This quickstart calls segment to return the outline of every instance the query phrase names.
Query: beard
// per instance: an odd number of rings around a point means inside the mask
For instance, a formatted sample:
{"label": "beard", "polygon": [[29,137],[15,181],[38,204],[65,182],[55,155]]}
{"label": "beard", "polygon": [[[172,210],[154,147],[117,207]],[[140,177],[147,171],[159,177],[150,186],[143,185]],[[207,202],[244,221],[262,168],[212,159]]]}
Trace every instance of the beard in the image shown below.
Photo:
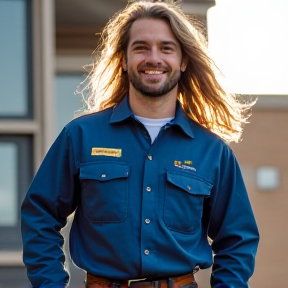
{"label": "beard", "polygon": [[132,71],[131,70],[130,72],[128,68],[128,76],[130,82],[135,89],[140,92],[143,96],[152,97],[160,97],[165,95],[175,88],[179,81],[181,74],[180,70],[176,71],[171,79],[166,80],[162,85],[155,87],[154,86],[160,81],[156,80],[157,81],[151,81],[151,84],[144,84],[141,78]]}

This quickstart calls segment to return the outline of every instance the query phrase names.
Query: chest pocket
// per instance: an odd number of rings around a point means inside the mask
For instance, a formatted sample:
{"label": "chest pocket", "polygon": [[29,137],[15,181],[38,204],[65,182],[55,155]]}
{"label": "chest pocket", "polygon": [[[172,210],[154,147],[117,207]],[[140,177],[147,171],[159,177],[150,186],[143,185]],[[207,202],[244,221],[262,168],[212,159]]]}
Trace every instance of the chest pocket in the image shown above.
{"label": "chest pocket", "polygon": [[128,209],[128,204],[129,184],[128,177],[130,173],[130,163],[114,162],[110,162],[101,162],[85,163],[80,166],[80,174],[79,176],[82,188],[82,198],[83,212],[86,218],[91,221],[100,223],[119,222],[123,221],[127,217]]}
{"label": "chest pocket", "polygon": [[169,229],[184,233],[192,233],[201,227],[201,222],[203,211],[203,204],[205,197],[209,197],[213,186],[210,182],[188,175],[187,173],[183,174],[167,171],[167,181],[164,206],[164,222]]}

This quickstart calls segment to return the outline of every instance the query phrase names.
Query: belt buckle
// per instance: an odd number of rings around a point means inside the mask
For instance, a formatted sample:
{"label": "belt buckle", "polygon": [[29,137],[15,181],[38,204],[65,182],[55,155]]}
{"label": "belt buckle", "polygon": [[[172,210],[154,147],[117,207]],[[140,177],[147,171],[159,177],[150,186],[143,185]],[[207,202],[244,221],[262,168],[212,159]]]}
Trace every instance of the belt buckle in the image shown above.
{"label": "belt buckle", "polygon": [[133,282],[138,282],[146,280],[146,278],[141,278],[143,279],[134,279],[128,280],[128,287],[130,287]]}

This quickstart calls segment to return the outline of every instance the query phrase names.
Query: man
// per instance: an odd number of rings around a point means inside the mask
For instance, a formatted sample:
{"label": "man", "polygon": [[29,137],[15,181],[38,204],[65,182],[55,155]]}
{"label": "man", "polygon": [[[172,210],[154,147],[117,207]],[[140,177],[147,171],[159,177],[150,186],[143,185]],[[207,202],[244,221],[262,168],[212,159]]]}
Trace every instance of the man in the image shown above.
{"label": "man", "polygon": [[259,237],[256,224],[238,164],[233,153],[226,143],[239,140],[243,125],[247,118],[244,113],[252,104],[241,104],[234,95],[224,90],[218,83],[213,63],[206,54],[204,39],[176,4],[144,1],[132,3],[108,23],[102,34],[101,55],[96,59],[88,78],[90,94],[87,100],[87,115],[75,119],[64,128],[48,152],[35,177],[22,206],[22,225],[24,260],[33,287],[67,287],[68,275],[64,268],[63,241],[59,231],[65,226],[67,217],[75,211],[70,237],[71,256],[75,264],[87,272],[86,288],[102,288],[110,286],[138,288],[160,286],[164,288],[197,287],[193,273],[199,268],[204,269],[212,266],[211,287],[248,287],[248,280],[252,274]]}

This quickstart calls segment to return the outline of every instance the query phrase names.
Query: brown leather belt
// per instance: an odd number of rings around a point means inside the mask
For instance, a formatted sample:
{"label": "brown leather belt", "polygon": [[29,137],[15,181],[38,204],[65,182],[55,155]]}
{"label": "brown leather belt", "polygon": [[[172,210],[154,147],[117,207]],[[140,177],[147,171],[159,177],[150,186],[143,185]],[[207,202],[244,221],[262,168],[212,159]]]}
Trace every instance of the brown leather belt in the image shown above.
{"label": "brown leather belt", "polygon": [[195,287],[197,287],[193,273],[191,273],[184,275],[175,277],[153,280],[155,279],[141,279],[123,280],[125,281],[98,277],[87,273],[86,288],[129,288],[127,287],[136,288],[185,288],[186,285],[194,283],[196,284]]}

